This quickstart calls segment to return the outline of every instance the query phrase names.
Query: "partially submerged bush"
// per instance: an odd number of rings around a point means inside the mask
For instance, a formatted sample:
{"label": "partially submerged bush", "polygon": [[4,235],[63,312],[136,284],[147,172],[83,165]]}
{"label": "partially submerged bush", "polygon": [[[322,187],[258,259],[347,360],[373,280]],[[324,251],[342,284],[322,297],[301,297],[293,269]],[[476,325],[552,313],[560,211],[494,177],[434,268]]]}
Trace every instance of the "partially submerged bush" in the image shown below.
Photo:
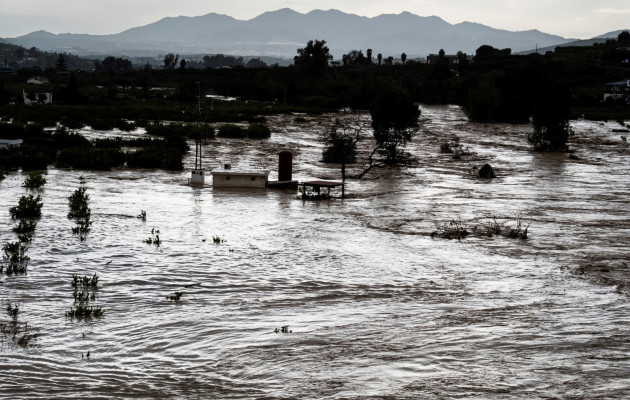
{"label": "partially submerged bush", "polygon": [[74,307],[75,308],[71,307],[66,313],[66,317],[73,319],[77,319],[82,320],[102,317],[104,313],[102,307],[92,306],[79,304]]}
{"label": "partially submerged bush", "polygon": [[491,165],[487,163],[486,162],[478,171],[478,177],[482,178],[487,179],[495,178],[496,176],[494,171]]}
{"label": "partially submerged bush", "polygon": [[254,123],[249,125],[246,131],[246,137],[252,139],[262,139],[271,137],[271,132],[269,128],[263,123]]}
{"label": "partially submerged bush", "polygon": [[43,177],[41,173],[37,172],[31,172],[25,180],[22,186],[30,189],[34,189],[39,188],[45,184],[47,180]]}
{"label": "partially submerged bush", "polygon": [[41,196],[34,197],[32,194],[27,196],[22,196],[19,201],[18,205],[11,208],[9,211],[13,219],[36,219],[41,217],[41,208],[44,206],[41,200]]}
{"label": "partially submerged bush", "polygon": [[76,190],[73,194],[68,197],[70,211],[68,213],[68,219],[75,219],[76,226],[72,228],[72,233],[78,235],[80,240],[85,241],[92,225],[91,216],[91,210],[89,207],[89,196],[86,192],[86,188],[82,187]]}
{"label": "partially submerged bush", "polygon": [[224,124],[219,127],[217,136],[224,138],[246,138],[246,131],[241,127],[237,125],[233,124]]}
{"label": "partially submerged bush", "polygon": [[9,301],[5,310],[11,320],[7,323],[0,323],[0,332],[4,336],[11,338],[11,343],[16,344],[21,347],[26,347],[32,344],[33,339],[37,338],[38,334],[34,332],[32,326],[26,322],[19,321],[20,310],[18,304],[13,304]]}
{"label": "partially submerged bush", "polygon": [[[97,287],[99,278],[96,273],[91,277],[86,276],[80,277],[74,274],[71,284],[74,288],[73,296],[74,300],[74,303],[70,310],[66,312],[66,317],[81,320],[88,320],[94,318],[100,318],[105,313],[101,307],[90,305],[90,302],[96,300],[96,296],[94,291]],[[86,288],[83,290],[79,291],[78,288]]]}
{"label": "partially submerged bush", "polygon": [[195,126],[191,124],[178,124],[174,123],[168,124],[163,124],[159,122],[149,123],[145,128],[147,133],[152,135],[164,137],[178,136],[187,137],[194,137],[193,133],[195,132]]}
{"label": "partially submerged bush", "polygon": [[59,168],[72,168],[94,170],[102,170],[107,171],[114,167],[119,167],[125,164],[126,156],[120,149],[112,148],[71,148],[62,150],[57,154],[56,165]]}
{"label": "partially submerged bush", "polygon": [[516,217],[515,227],[506,224],[502,225],[497,222],[496,217],[492,217],[492,221],[487,224],[477,225],[470,229],[466,228],[460,220],[453,220],[447,224],[436,225],[436,230],[430,234],[432,238],[457,239],[462,239],[470,235],[477,237],[486,237],[501,236],[509,238],[515,238],[524,240],[528,238],[528,229],[531,224],[531,220],[526,226],[524,220],[520,215]]}
{"label": "partially submerged bush", "polygon": [[459,240],[469,235],[470,233],[464,226],[460,220],[451,220],[448,224],[438,225],[435,230],[431,235],[432,238],[437,237],[448,239],[457,239]]}
{"label": "partially submerged bush", "polygon": [[81,277],[73,274],[73,279],[71,283],[72,286],[76,288],[79,287],[96,287],[98,284],[99,277],[95,272],[92,277],[86,276]]}
{"label": "partially submerged bush", "polygon": [[[8,275],[18,274],[22,274],[26,273],[28,262],[31,259],[26,255],[28,248],[26,245],[20,242],[11,242],[5,244],[3,247],[3,258],[7,264],[5,273]],[[4,268],[4,264],[0,264],[0,272],[3,272]]]}
{"label": "partially submerged bush", "polygon": [[183,292],[175,292],[175,294],[173,295],[166,296],[166,298],[170,300],[176,302],[174,303],[178,303],[181,298],[183,294]]}

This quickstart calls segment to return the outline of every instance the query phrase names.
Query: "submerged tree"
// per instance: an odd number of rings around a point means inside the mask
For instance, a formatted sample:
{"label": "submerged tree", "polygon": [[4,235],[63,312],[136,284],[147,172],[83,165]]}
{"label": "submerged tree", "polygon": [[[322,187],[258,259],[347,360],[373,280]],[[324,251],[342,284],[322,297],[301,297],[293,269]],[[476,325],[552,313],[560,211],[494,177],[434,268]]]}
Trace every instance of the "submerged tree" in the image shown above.
{"label": "submerged tree", "polygon": [[569,123],[569,94],[567,88],[559,85],[553,85],[550,87],[544,86],[538,96],[534,109],[532,119],[533,131],[528,136],[528,141],[536,151],[566,151],[568,143],[569,136],[573,133]]}
{"label": "submerged tree", "polygon": [[[413,103],[406,92],[397,88],[389,88],[378,95],[370,108],[374,138],[376,146],[370,154],[368,160],[368,167],[361,173],[360,178],[376,166],[393,166],[399,164],[404,160],[405,156],[399,147],[404,147],[413,137],[417,132],[420,113],[419,107]],[[380,155],[381,161],[375,160]]]}
{"label": "submerged tree", "polygon": [[[360,116],[342,115],[335,118],[332,124],[326,127],[320,135],[320,140],[324,145],[323,158],[324,162],[335,163],[341,164],[341,169],[342,179],[345,183],[346,177],[346,164],[356,162],[357,145],[360,141],[365,139],[364,132],[370,123]],[[342,198],[345,197],[345,187],[342,185]]]}

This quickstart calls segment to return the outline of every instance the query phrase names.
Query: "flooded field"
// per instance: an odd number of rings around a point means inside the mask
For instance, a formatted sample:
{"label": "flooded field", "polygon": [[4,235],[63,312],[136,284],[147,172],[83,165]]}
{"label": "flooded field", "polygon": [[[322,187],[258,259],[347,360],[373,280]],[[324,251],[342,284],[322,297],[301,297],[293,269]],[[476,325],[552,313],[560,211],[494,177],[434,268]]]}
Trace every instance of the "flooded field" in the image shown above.
{"label": "flooded field", "polygon": [[[1,321],[7,323],[6,302],[19,303],[20,316],[38,335],[33,345],[23,349],[4,336],[0,349],[0,398],[13,399],[86,398],[278,398],[314,399],[381,398],[438,399],[461,398],[562,398],[619,399],[630,393],[630,304],[624,278],[629,277],[628,256],[630,252],[630,147],[615,130],[618,123],[572,121],[574,156],[532,153],[526,141],[529,125],[471,124],[457,107],[422,107],[421,130],[408,149],[415,160],[410,169],[375,171],[361,180],[349,180],[347,200],[303,201],[295,192],[198,189],[184,185],[190,173],[138,170],[99,172],[49,169],[43,190],[30,191],[21,187],[25,174],[11,173],[0,185],[0,244],[16,240],[8,210],[26,193],[41,194],[44,206],[29,253],[31,260],[25,276],[0,276]],[[322,147],[316,140],[324,116],[298,123],[289,115],[269,118],[273,136],[267,141],[216,139],[204,149],[206,169],[228,162],[241,167],[267,166],[276,178],[277,152],[287,147],[294,152],[294,179],[340,179],[339,167],[320,163]],[[94,303],[104,309],[103,317],[87,323],[65,318],[73,302],[72,275],[96,274],[100,277]],[[518,217],[528,226],[528,240],[474,235],[458,241],[430,237],[437,227],[455,220],[471,231],[494,223],[515,227]],[[80,186],[87,187],[94,224],[84,243],[71,233],[67,197]],[[456,136],[465,152],[459,159],[439,151],[441,143]],[[492,181],[475,178],[474,170],[489,162],[498,174]],[[161,246],[143,243],[158,228]],[[178,303],[166,297],[183,292]],[[136,217],[146,210],[146,222]]]}

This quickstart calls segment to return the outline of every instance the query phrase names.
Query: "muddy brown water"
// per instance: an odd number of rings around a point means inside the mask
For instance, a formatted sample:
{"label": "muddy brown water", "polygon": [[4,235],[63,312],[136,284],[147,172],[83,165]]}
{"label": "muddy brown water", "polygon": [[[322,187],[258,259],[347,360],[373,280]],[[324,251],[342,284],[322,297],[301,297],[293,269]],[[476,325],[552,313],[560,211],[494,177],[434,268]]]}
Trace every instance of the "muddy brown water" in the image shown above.
{"label": "muddy brown water", "polygon": [[[0,397],[8,399],[88,398],[436,398],[626,398],[630,392],[630,305],[624,283],[630,246],[630,159],[616,122],[573,121],[575,160],[564,154],[533,154],[526,143],[527,125],[471,124],[457,107],[422,107],[422,128],[408,150],[416,161],[410,168],[372,172],[365,179],[348,181],[348,199],[314,202],[301,200],[292,192],[200,189],[184,185],[190,172],[121,170],[102,172],[49,169],[41,195],[45,207],[29,252],[31,259],[26,276],[0,276],[1,322],[7,322],[6,301],[20,304],[20,318],[39,334],[32,347],[20,348],[4,336],[0,353]],[[322,146],[316,141],[324,116],[296,123],[291,115],[268,119],[274,135],[268,141],[214,140],[206,144],[204,162],[207,168],[223,165],[270,167],[275,180],[278,150],[293,149],[295,179],[339,178],[339,168],[320,163]],[[472,235],[460,241],[430,238],[436,227],[455,219],[470,229],[496,222],[514,227],[518,216],[529,225],[527,240]],[[91,322],[72,321],[63,315],[73,304],[72,274],[101,276],[95,302],[105,310],[104,316]],[[85,243],[71,233],[73,222],[67,219],[67,198],[80,184],[81,175],[90,197],[94,224]],[[0,183],[0,244],[15,240],[8,211],[27,190],[21,187],[25,174],[13,173]],[[459,159],[440,153],[440,143],[455,136],[468,153]],[[498,176],[491,181],[476,179],[471,172],[488,161]],[[153,228],[160,230],[161,247],[143,243]],[[183,291],[178,305],[165,297]],[[146,223],[135,217],[143,210],[147,213]],[[214,245],[212,237],[219,236],[226,242]],[[291,333],[273,332],[287,325]]]}

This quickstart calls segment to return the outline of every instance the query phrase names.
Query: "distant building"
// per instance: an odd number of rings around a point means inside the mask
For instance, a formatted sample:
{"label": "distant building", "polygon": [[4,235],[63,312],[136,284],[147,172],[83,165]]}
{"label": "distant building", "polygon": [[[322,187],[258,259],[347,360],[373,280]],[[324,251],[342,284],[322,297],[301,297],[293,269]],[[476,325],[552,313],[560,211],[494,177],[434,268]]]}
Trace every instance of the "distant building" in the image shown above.
{"label": "distant building", "polygon": [[0,148],[5,148],[18,147],[23,143],[23,139],[0,139]]}
{"label": "distant building", "polygon": [[616,101],[621,99],[625,99],[626,104],[630,104],[630,79],[625,80],[617,82],[613,82],[606,84],[606,90],[604,94],[604,101],[607,101],[609,99]]}
{"label": "distant building", "polygon": [[53,96],[51,92],[43,92],[27,89],[23,89],[23,100],[24,104],[52,104],[53,100]]}
{"label": "distant building", "polygon": [[47,78],[39,76],[35,76],[37,77],[32,77],[27,80],[27,84],[32,84],[39,85],[48,84],[49,82],[49,80]]}

